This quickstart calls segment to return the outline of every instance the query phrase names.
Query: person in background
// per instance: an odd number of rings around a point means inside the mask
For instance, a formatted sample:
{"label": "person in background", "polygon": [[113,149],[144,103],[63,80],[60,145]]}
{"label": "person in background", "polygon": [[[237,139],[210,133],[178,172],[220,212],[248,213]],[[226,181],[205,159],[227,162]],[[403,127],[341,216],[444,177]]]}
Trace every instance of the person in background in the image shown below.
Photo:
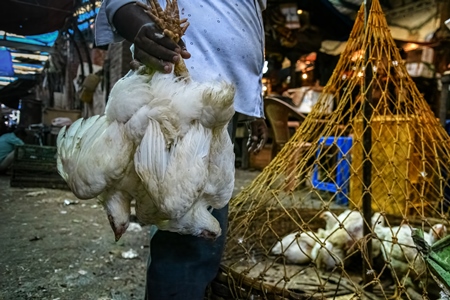
{"label": "person in background", "polygon": [[[225,80],[234,84],[236,88],[235,103],[236,117],[230,122],[229,133],[233,140],[238,114],[243,115],[249,127],[249,150],[258,153],[267,141],[267,127],[263,118],[262,81],[264,58],[264,31],[262,21],[262,11],[265,7],[265,0],[222,1],[218,0],[178,0],[180,18],[187,18],[191,25],[179,45],[162,34],[161,30],[145,12],[131,0],[103,0],[95,25],[95,38],[97,46],[102,46],[125,39],[133,43],[133,51],[134,59],[160,72],[170,73],[180,57],[184,58],[191,77],[196,81]],[[225,244],[228,218],[228,206],[212,212],[222,226],[222,235],[213,242],[198,237],[157,230],[153,225],[150,236],[150,256],[147,272],[146,299],[158,300],[175,299],[203,300],[208,283],[213,280],[218,271]],[[159,3],[164,7],[165,1]]]}
{"label": "person in background", "polygon": [[[7,121],[5,117],[4,119],[0,114],[0,136],[1,136],[6,133],[8,133],[8,126],[4,123]],[[1,114],[1,109],[0,112]]]}
{"label": "person in background", "polygon": [[6,172],[12,164],[14,159],[15,146],[24,145],[24,139],[26,138],[27,134],[24,128],[18,128],[13,132],[4,134],[0,136],[0,173]]}

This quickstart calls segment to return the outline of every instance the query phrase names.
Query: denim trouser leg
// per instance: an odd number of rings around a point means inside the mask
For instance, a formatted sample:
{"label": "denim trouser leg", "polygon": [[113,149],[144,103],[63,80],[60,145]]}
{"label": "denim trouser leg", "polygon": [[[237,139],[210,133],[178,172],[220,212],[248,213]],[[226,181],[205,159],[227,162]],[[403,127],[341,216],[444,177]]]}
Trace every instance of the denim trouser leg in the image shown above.
{"label": "denim trouser leg", "polygon": [[147,276],[146,299],[151,300],[163,300],[167,299],[176,300],[201,300],[204,298],[206,287],[214,278],[218,271],[225,243],[227,228],[228,205],[225,208],[213,211],[213,215],[218,219],[222,227],[223,234],[215,241],[207,240],[203,238],[163,231],[158,230],[151,239],[150,247],[151,257],[147,271]]}
{"label": "denim trouser leg", "polygon": [[[212,214],[220,223],[222,230],[222,234],[217,240],[213,241],[189,235],[183,235],[166,231],[157,230],[155,226],[152,226],[150,234],[150,254],[149,263],[147,271],[146,296],[146,300],[203,300],[207,286],[215,277],[219,268],[225,244],[228,223],[228,205],[220,210],[213,210]],[[237,114],[228,126],[230,135],[234,142],[234,133],[236,128]]]}

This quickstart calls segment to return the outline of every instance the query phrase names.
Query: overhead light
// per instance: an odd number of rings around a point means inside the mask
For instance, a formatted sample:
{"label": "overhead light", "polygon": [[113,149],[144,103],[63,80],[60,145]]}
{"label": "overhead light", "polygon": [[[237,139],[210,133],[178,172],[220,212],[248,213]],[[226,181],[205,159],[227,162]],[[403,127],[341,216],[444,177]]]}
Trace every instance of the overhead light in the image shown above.
{"label": "overhead light", "polygon": [[309,76],[305,73],[303,73],[302,76],[303,79],[307,79],[308,77]]}
{"label": "overhead light", "polygon": [[351,60],[353,61],[362,60],[364,56],[365,52],[364,50],[359,50],[355,51],[352,55]]}
{"label": "overhead light", "polygon": [[444,22],[447,28],[450,29],[450,19],[448,19]]}
{"label": "overhead light", "polygon": [[419,45],[415,43],[406,43],[403,47],[404,51],[407,52],[414,50],[420,47],[419,46]]}
{"label": "overhead light", "polygon": [[300,16],[303,12],[303,10],[299,9],[297,11],[298,16],[299,14]]}

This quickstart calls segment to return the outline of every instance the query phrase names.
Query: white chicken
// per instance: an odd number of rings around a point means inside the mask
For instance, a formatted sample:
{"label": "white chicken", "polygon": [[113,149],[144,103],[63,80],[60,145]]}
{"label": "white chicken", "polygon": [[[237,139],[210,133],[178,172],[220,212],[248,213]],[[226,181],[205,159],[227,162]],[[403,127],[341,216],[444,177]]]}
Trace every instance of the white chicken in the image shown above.
{"label": "white chicken", "polygon": [[[234,114],[233,101],[235,91],[233,85],[223,82],[198,83],[191,80],[182,60],[172,74],[156,73],[143,66],[118,81],[113,88],[104,115],[77,121],[58,135],[58,170],[76,196],[82,199],[98,197],[106,210],[108,218],[117,240],[126,230],[129,224],[130,202],[136,199],[136,214],[140,222],[147,224],[155,224],[161,229],[213,239],[221,234],[221,227],[208,208],[221,209],[230,200],[234,184],[234,156],[232,144],[225,127]],[[180,27],[184,22],[166,22],[171,18],[179,16],[176,1],[168,3],[164,12],[154,0],[150,9],[165,34],[179,38],[187,27]],[[168,24],[177,28],[164,27]]]}
{"label": "white chicken", "polygon": [[[361,214],[356,211],[346,210],[337,217],[337,222],[330,228],[332,229],[326,231],[325,236],[321,242],[316,244],[312,252],[316,265],[321,268],[327,270],[331,270],[338,264],[342,264],[354,244],[363,237],[363,219]],[[332,216],[330,220],[335,219]]]}
{"label": "white chicken", "polygon": [[326,223],[325,228],[318,228],[317,233],[311,231],[305,232],[298,232],[289,234],[282,238],[282,240],[277,242],[271,251],[276,255],[284,255],[289,263],[306,264],[316,259],[319,254],[322,245],[326,248],[330,250],[332,249],[331,244],[325,239],[338,221],[338,217],[333,213],[329,211],[325,211],[320,216],[320,218],[324,219]]}
{"label": "white chicken", "polygon": [[310,262],[313,258],[312,254],[312,250],[315,246],[316,242],[315,236],[313,232],[297,232],[289,234],[282,238],[282,240],[277,242],[271,251],[275,255],[283,255],[286,259],[287,262],[297,264],[306,264]]}
{"label": "white chicken", "polygon": [[81,199],[89,199],[98,196],[100,201],[105,207],[109,221],[117,237],[121,235],[126,229],[130,212],[130,199],[119,190],[109,188],[121,181],[125,177],[132,162],[133,152],[133,144],[128,141],[125,125],[116,121],[109,122],[106,116],[95,116],[88,119],[80,119],[73,123],[68,129],[64,127],[60,132],[57,139],[58,151],[57,163],[58,170],[76,196]]}
{"label": "white chicken", "polygon": [[329,211],[324,211],[320,216],[320,218],[324,219],[326,224],[325,229],[321,228],[318,229],[318,236],[321,238],[326,238],[329,231],[330,233],[332,229],[338,221],[338,218],[333,212]]}
{"label": "white chicken", "polygon": [[[397,282],[402,282],[405,286],[409,286],[417,290],[424,283],[420,283],[421,276],[426,272],[426,267],[425,263],[418,253],[414,242],[411,236],[412,232],[412,228],[407,224],[390,228],[385,226],[385,217],[376,212],[371,220],[375,223],[374,230],[381,242],[373,243],[379,247],[385,261],[391,270],[393,278]],[[424,234],[425,241],[430,245],[445,236],[447,231],[446,226],[442,224],[436,224],[431,228],[429,232]],[[399,292],[396,287],[396,297]]]}

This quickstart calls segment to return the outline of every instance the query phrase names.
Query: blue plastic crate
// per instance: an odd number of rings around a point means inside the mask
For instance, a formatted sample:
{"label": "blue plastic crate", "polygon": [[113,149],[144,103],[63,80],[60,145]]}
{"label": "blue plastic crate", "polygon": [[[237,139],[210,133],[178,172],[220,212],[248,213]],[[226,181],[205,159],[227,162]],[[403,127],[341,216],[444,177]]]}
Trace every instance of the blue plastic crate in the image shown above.
{"label": "blue plastic crate", "polygon": [[317,164],[315,165],[312,180],[312,184],[316,189],[329,192],[336,193],[336,203],[344,205],[348,204],[349,183],[350,173],[350,160],[349,151],[352,146],[352,137],[337,137],[331,136],[329,137],[321,137],[319,140],[319,147],[316,154],[316,158],[321,157],[321,152],[324,147],[330,147],[334,145],[338,147],[339,149],[336,154],[337,165],[335,171],[336,175],[333,182],[321,181],[319,178],[319,168]]}

